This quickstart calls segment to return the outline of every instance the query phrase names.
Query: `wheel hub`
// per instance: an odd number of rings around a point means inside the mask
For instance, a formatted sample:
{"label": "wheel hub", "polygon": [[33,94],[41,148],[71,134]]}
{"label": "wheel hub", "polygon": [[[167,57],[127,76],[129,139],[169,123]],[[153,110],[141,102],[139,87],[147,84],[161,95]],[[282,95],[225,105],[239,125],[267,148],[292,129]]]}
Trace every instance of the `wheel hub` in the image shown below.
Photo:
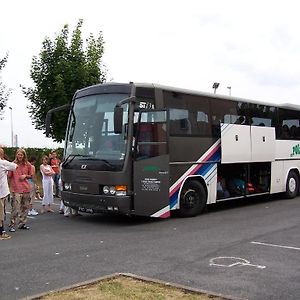
{"label": "wheel hub", "polygon": [[198,201],[198,197],[195,191],[191,189],[190,189],[186,191],[183,196],[183,202],[182,202],[185,207],[189,208],[193,208],[196,204]]}
{"label": "wheel hub", "polygon": [[294,178],[290,178],[289,182],[288,186],[289,184],[289,189],[291,192],[295,192],[296,186],[296,180]]}

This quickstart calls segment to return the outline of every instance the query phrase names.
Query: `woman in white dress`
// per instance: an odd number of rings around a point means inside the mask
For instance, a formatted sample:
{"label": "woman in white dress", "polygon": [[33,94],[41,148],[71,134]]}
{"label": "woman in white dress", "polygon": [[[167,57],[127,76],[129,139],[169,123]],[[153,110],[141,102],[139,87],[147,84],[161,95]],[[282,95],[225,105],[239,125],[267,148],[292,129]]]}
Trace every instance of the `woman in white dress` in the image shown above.
{"label": "woman in white dress", "polygon": [[54,212],[51,208],[51,204],[53,203],[53,181],[52,177],[55,173],[49,164],[49,159],[47,156],[43,156],[42,161],[42,165],[41,163],[40,169],[42,176],[43,194],[42,205],[43,207],[41,213],[43,213],[46,211],[45,209],[47,205],[47,211],[50,212]]}

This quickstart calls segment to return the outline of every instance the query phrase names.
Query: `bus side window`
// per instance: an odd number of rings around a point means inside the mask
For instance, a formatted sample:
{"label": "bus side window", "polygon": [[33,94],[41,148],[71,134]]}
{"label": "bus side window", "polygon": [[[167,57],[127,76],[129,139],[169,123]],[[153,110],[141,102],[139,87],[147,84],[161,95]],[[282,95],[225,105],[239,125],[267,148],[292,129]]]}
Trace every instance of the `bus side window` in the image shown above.
{"label": "bus side window", "polygon": [[292,125],[290,129],[291,138],[292,136],[294,139],[298,138],[298,127],[297,129],[296,125]]}
{"label": "bus side window", "polygon": [[221,135],[220,124],[221,122],[219,117],[214,115],[212,117],[212,136],[215,137],[220,137]]}
{"label": "bus side window", "polygon": [[245,120],[246,120],[244,116],[239,116],[237,120],[236,119],[235,124],[241,124],[242,125],[246,123]]}
{"label": "bus side window", "polygon": [[290,132],[289,128],[286,124],[282,126],[282,132],[281,134],[283,139],[288,139],[290,136]]}
{"label": "bus side window", "polygon": [[151,157],[153,156],[152,145],[148,144],[139,144],[145,142],[149,142],[153,141],[153,131],[152,124],[146,123],[141,123],[139,128],[138,147],[138,156],[141,157]]}

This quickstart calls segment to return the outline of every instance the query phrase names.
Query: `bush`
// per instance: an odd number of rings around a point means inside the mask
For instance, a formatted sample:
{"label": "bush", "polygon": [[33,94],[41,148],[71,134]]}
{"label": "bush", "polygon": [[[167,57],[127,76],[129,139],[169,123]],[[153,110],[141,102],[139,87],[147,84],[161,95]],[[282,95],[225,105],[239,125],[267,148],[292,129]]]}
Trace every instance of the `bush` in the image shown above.
{"label": "bush", "polygon": [[[42,157],[47,154],[47,157],[52,149],[44,148],[23,148],[26,152],[28,160],[31,156],[36,156],[36,164],[35,164],[37,180],[41,194],[43,192],[42,188],[41,179],[40,166],[42,163]],[[14,147],[6,147],[2,149],[4,149],[5,155],[7,160],[12,161],[15,159],[15,155],[18,148]],[[57,157],[62,160],[63,154],[63,149],[61,148],[57,148],[59,149],[55,149],[57,153]]]}
{"label": "bush", "polygon": [[[41,165],[43,156],[46,155],[48,156],[51,150],[52,149],[44,148],[24,148],[27,154],[27,156],[28,160],[31,156],[35,156],[37,160],[36,163],[35,168],[36,166],[36,170],[39,170],[39,166]],[[4,150],[6,156],[9,161],[13,161],[15,158],[15,154],[18,148],[12,147],[5,147]],[[57,148],[59,149],[55,149],[57,153],[58,158],[61,159],[63,156],[63,149],[61,148]]]}

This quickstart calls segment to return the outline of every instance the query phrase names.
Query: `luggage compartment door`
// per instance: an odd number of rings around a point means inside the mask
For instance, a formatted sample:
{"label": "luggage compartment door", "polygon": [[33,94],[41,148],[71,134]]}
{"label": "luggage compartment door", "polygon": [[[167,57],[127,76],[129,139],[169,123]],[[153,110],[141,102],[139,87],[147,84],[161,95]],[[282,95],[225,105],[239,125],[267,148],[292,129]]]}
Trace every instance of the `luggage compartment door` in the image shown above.
{"label": "luggage compartment door", "polygon": [[251,162],[251,135],[250,126],[237,124],[233,124],[221,123],[221,163],[234,163]]}

